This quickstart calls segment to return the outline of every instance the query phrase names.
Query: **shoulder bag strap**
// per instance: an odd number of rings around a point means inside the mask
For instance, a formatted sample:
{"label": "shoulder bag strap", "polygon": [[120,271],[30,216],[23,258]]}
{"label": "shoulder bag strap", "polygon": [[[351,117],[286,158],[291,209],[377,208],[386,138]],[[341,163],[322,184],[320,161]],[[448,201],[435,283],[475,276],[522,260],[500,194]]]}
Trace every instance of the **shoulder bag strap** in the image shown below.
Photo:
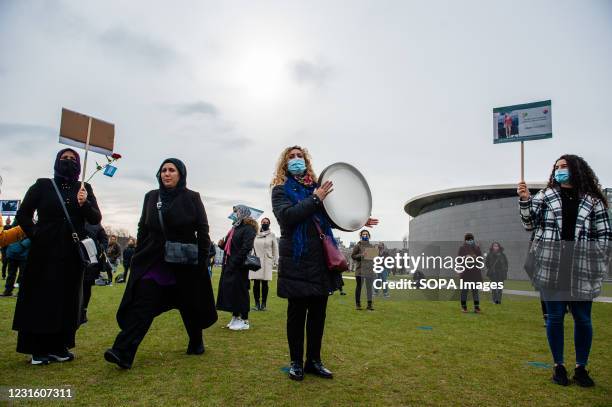
{"label": "shoulder bag strap", "polygon": [[158,199],[156,207],[157,207],[159,220],[161,226],[162,232],[165,238],[167,239],[164,223],[162,214],[161,210],[162,206],[161,197],[161,193],[158,193]]}
{"label": "shoulder bag strap", "polygon": [[58,198],[60,202],[66,218],[69,224],[72,231],[72,237],[75,243],[78,243],[80,240],[75,228],[67,211],[64,200],[56,184],[54,179],[51,179],[51,181],[57,194]]}

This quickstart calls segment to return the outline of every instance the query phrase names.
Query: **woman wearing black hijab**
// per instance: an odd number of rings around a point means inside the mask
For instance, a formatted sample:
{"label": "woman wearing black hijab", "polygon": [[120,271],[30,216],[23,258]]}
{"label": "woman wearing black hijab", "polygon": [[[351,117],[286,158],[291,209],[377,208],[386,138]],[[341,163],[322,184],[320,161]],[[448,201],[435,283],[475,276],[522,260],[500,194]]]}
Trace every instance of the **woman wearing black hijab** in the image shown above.
{"label": "woman wearing black hijab", "polygon": [[[75,333],[79,323],[84,271],[76,245],[71,236],[72,232],[51,179],[41,178],[27,191],[16,217],[19,223],[32,243],[19,291],[12,328],[18,332],[17,352],[33,355],[31,364],[44,365],[52,361],[63,362],[73,360],[75,356],[68,350],[75,346]],[[101,222],[101,215],[91,186],[85,182],[83,189],[78,179],[81,171],[79,154],[71,149],[63,149],[57,155],[54,167],[54,181],[59,189],[69,215],[80,239],[86,238],[84,223],[97,224]],[[38,214],[38,222],[34,225],[33,216],[36,210]]]}
{"label": "woman wearing black hijab", "polygon": [[[211,282],[207,270],[210,241],[207,216],[199,193],[186,188],[186,166],[179,160],[171,157],[163,162],[157,174],[159,189],[148,192],[145,196],[137,237],[138,245],[132,259],[132,272],[117,314],[117,320],[121,329],[112,348],[107,350],[104,355],[106,360],[125,369],[131,368],[138,347],[156,316],[173,308],[178,308],[189,337],[187,353],[198,355],[204,353],[202,330],[214,324],[217,318]],[[164,259],[164,248],[167,237],[167,241],[198,244],[198,263],[194,265],[167,263]],[[162,229],[157,208],[160,199],[165,235]]]}

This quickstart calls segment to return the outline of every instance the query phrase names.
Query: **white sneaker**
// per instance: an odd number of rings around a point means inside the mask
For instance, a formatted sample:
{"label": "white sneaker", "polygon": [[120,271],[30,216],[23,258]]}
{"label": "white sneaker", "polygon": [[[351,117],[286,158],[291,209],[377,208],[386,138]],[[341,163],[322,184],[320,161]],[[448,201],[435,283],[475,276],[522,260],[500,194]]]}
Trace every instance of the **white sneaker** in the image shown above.
{"label": "white sneaker", "polygon": [[232,318],[228,324],[226,324],[225,328],[229,328],[240,318],[233,316],[232,317]]}
{"label": "white sneaker", "polygon": [[250,328],[249,321],[247,320],[238,319],[238,321],[234,324],[229,327],[230,330],[236,330],[234,331],[243,330],[247,330]]}

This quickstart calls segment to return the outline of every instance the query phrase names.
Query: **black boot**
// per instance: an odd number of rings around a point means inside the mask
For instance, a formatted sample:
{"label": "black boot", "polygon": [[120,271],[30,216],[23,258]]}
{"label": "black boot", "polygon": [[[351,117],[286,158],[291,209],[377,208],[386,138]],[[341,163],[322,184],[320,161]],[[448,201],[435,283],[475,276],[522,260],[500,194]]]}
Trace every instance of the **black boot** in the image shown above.
{"label": "black boot", "polygon": [[199,337],[190,338],[186,353],[189,355],[200,355],[204,353],[205,351],[205,347],[203,337],[201,334]]}
{"label": "black boot", "polygon": [[311,373],[323,378],[329,379],[333,379],[333,374],[330,370],[326,368],[320,360],[309,360],[306,364],[304,370],[307,373]]}
{"label": "black boot", "polygon": [[370,311],[373,311],[374,310],[373,306],[372,301],[368,301],[367,307],[366,309]]}
{"label": "black boot", "polygon": [[262,302],[261,304],[260,311],[265,311],[266,309],[266,302]]}
{"label": "black boot", "polygon": [[292,380],[298,381],[302,381],[304,378],[304,370],[302,364],[302,362],[296,361],[292,361],[290,365],[289,374],[289,378]]}
{"label": "black boot", "polygon": [[132,366],[130,362],[128,362],[121,358],[121,357],[117,351],[113,349],[107,349],[104,355],[105,360],[109,362],[109,363],[113,363],[119,366],[120,368],[125,369],[130,369]]}
{"label": "black boot", "polygon": [[356,310],[362,310],[362,307],[360,302],[357,302],[356,305]]}
{"label": "black boot", "polygon": [[255,311],[259,311],[261,310],[261,306],[259,301],[256,301],[255,303],[255,307],[252,307],[251,310]]}

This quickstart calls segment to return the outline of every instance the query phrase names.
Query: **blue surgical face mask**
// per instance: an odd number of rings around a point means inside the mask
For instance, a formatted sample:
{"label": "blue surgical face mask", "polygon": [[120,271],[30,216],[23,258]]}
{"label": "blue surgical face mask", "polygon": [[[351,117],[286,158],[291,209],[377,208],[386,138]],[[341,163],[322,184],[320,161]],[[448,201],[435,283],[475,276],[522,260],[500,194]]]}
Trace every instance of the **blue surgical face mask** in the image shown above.
{"label": "blue surgical face mask", "polygon": [[238,218],[237,217],[236,213],[235,212],[233,213],[229,216],[230,220],[232,220],[232,222],[236,222]]}
{"label": "blue surgical face mask", "polygon": [[362,237],[361,235],[361,240],[364,241],[369,241],[369,236],[365,235],[364,235]]}
{"label": "blue surgical face mask", "polygon": [[468,239],[470,240],[466,240],[466,243],[469,245],[474,245],[475,243],[476,242],[472,239]]}
{"label": "blue surgical face mask", "polygon": [[306,165],[304,159],[302,158],[294,158],[288,161],[288,171],[293,175],[300,175],[304,173],[306,169]]}
{"label": "blue surgical face mask", "polygon": [[564,184],[568,183],[570,178],[569,171],[567,168],[556,169],[555,172],[554,177],[556,181],[560,184]]}

